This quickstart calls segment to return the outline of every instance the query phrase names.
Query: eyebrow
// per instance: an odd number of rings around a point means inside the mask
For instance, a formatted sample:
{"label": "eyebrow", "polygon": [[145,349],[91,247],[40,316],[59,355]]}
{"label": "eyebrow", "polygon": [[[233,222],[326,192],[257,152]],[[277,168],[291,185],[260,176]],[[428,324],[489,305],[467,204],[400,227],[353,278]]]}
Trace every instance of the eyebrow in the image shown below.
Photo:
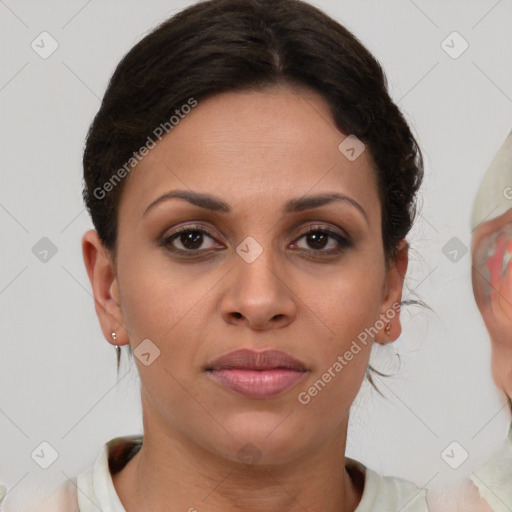
{"label": "eyebrow", "polygon": [[[159,197],[147,206],[142,215],[143,217],[152,209],[158,205],[171,199],[176,198],[185,200],[194,205],[212,211],[223,213],[230,213],[232,210],[228,203],[217,197],[207,194],[184,190],[173,190]],[[320,207],[329,203],[336,201],[341,201],[349,203],[359,211],[369,224],[368,218],[365,210],[359,203],[350,197],[339,193],[324,193],[319,194],[294,198],[286,202],[283,209],[283,213],[289,214]]]}

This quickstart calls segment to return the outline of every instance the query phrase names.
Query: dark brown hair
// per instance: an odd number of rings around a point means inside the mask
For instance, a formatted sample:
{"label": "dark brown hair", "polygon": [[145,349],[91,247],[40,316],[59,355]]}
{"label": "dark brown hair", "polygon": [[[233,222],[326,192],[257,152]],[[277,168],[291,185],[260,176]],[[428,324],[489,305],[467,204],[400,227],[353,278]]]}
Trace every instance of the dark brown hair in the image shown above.
{"label": "dark brown hair", "polygon": [[119,63],[109,83],[100,108],[89,130],[83,158],[85,187],[82,195],[101,240],[108,249],[116,251],[117,213],[123,181],[98,200],[93,191],[102,187],[146,142],[148,136],[191,98],[199,101],[217,93],[243,89],[260,89],[272,84],[285,83],[307,86],[321,95],[331,107],[335,122],[340,131],[357,136],[369,149],[377,168],[382,214],[382,235],[386,257],[392,257],[397,244],[410,230],[415,212],[414,198],[423,178],[423,164],[420,150],[403,116],[388,94],[385,76],[379,64],[352,33],[317,8],[298,0],[207,0],[192,5],[161,24],[133,47]]}
{"label": "dark brown hair", "polygon": [[197,102],[219,93],[238,90],[261,90],[273,85],[305,86],[321,95],[330,107],[336,125],[341,132],[354,135],[366,145],[375,163],[382,216],[382,240],[387,263],[395,257],[397,245],[411,229],[416,210],[415,197],[423,178],[423,162],[420,149],[403,116],[389,95],[385,76],[378,62],[351,32],[317,8],[299,0],[207,0],[193,4],[159,25],[134,46],[121,60],[110,80],[100,108],[89,129],[83,159],[85,187],[82,194],[100,238],[115,260],[118,206],[125,179],[112,180],[140,148],[146,144],[151,134],[192,98]]}

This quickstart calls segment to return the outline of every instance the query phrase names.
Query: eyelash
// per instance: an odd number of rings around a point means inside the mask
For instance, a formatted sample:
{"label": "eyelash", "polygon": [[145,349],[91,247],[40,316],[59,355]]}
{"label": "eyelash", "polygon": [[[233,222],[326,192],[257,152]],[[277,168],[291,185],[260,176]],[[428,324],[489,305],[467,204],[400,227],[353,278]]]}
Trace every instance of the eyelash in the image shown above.
{"label": "eyelash", "polygon": [[[310,253],[331,256],[339,254],[346,249],[351,248],[353,244],[349,237],[344,236],[337,232],[325,227],[318,227],[314,226],[301,234],[296,240],[299,240],[308,235],[315,233],[323,234],[333,238],[338,242],[339,246],[335,249],[328,250],[318,249],[305,250]],[[199,249],[195,250],[191,249],[185,250],[169,247],[172,242],[184,233],[200,233],[214,239],[212,235],[201,226],[188,225],[178,229],[172,234],[165,237],[161,240],[160,245],[172,252],[184,255],[191,258],[202,252],[212,252],[217,249],[210,249],[204,250]]]}

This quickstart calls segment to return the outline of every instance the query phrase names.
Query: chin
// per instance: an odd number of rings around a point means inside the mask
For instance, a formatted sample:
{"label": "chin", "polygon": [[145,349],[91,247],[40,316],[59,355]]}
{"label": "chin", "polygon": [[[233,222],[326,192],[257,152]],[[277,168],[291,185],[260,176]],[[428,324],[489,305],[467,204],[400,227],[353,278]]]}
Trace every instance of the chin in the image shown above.
{"label": "chin", "polygon": [[299,423],[292,420],[293,413],[287,418],[287,414],[278,416],[262,412],[244,413],[223,423],[228,431],[232,436],[223,436],[223,440],[213,444],[215,448],[211,450],[228,460],[249,464],[266,465],[274,465],[290,463],[302,455],[315,448],[323,439],[328,437],[328,431],[323,432],[325,425],[316,425],[312,422],[307,422],[308,428],[304,428],[304,419]]}

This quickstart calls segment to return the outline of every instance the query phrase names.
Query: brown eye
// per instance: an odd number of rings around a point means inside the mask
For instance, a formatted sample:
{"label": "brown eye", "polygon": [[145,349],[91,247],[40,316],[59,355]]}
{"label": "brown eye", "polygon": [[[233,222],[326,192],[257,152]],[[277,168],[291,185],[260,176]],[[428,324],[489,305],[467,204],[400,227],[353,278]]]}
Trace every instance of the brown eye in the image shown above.
{"label": "brown eye", "polygon": [[177,252],[191,252],[189,253],[207,251],[215,247],[207,244],[208,239],[214,241],[213,237],[206,231],[203,228],[194,226],[186,226],[167,236],[162,240],[161,244],[169,249],[169,250]]}
{"label": "brown eye", "polygon": [[192,232],[185,233],[181,233],[177,239],[186,249],[199,249],[203,243],[204,234],[200,232],[196,231]]}
{"label": "brown eye", "polygon": [[316,250],[324,249],[328,243],[330,236],[322,232],[314,232],[306,235],[307,242],[309,246]]}
{"label": "brown eye", "polygon": [[333,254],[341,252],[344,249],[352,246],[352,244],[348,238],[336,232],[326,228],[313,228],[302,234],[298,240],[305,239],[307,247],[299,247],[299,248],[315,252],[329,254]]}

